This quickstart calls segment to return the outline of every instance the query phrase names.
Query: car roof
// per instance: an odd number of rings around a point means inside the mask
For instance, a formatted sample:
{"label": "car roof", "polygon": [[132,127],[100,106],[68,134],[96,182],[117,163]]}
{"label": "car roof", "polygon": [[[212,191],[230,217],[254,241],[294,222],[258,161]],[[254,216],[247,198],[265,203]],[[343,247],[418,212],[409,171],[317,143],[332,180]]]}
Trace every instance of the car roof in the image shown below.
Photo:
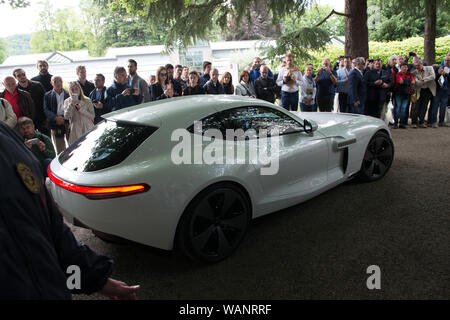
{"label": "car roof", "polygon": [[103,117],[109,120],[131,122],[159,127],[163,124],[172,123],[175,125],[181,125],[191,123],[196,120],[199,120],[211,114],[234,107],[255,105],[262,106],[270,106],[274,107],[275,105],[262,100],[242,96],[230,95],[193,95],[155,101],[119,110],[108,114]]}

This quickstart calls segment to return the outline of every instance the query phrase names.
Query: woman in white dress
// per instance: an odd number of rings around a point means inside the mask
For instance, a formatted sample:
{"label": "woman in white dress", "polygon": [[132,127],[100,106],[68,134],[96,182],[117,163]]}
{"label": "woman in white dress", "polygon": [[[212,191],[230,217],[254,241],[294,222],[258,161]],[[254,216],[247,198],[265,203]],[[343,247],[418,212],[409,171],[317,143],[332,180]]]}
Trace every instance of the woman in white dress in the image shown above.
{"label": "woman in white dress", "polygon": [[95,113],[93,105],[90,99],[84,96],[83,92],[78,82],[69,82],[69,91],[70,97],[64,101],[64,118],[69,120],[70,126],[70,133],[68,141],[69,145],[70,145],[86,132],[93,128],[94,124]]}
{"label": "woman in white dress", "polygon": [[254,88],[250,80],[250,76],[248,72],[248,71],[245,70],[241,72],[240,77],[240,81],[238,85],[236,86],[235,91],[235,95],[248,96],[254,98],[256,98],[256,93]]}

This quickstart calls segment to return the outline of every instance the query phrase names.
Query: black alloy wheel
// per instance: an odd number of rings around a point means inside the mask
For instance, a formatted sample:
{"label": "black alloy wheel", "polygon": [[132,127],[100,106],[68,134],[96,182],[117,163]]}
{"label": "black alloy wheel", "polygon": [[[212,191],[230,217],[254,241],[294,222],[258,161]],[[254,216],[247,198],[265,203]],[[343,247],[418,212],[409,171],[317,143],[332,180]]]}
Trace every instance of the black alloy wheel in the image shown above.
{"label": "black alloy wheel", "polygon": [[372,138],[369,143],[366,150],[362,163],[360,174],[360,178],[365,181],[375,181],[380,179],[387,173],[391,166],[393,161],[394,153],[394,148],[393,143],[388,134],[381,132],[377,132]]}
{"label": "black alloy wheel", "polygon": [[225,183],[211,186],[200,193],[191,203],[181,218],[178,231],[178,245],[184,254],[195,260],[212,263],[220,261],[230,256],[236,249],[244,238],[251,216],[251,210],[249,202],[246,196],[241,189],[233,184]]}

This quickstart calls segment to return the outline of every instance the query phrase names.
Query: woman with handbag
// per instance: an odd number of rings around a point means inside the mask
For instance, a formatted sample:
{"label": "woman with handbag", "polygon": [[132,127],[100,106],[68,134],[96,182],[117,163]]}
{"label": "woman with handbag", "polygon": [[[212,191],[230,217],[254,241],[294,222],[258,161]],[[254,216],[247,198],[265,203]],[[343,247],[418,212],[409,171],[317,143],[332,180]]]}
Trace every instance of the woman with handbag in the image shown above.
{"label": "woman with handbag", "polygon": [[406,128],[404,123],[407,123],[408,116],[406,112],[407,106],[409,105],[413,91],[413,85],[415,84],[415,80],[411,73],[408,70],[408,64],[402,63],[400,67],[400,72],[396,73],[395,96],[395,103],[394,122],[393,129],[399,128],[399,119],[400,121],[400,128]]}

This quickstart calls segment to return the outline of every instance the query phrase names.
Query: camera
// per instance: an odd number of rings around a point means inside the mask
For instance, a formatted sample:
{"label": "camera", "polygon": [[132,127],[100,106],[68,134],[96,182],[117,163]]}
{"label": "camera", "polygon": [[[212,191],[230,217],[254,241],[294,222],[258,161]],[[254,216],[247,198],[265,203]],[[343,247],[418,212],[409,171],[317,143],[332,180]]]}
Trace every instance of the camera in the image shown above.
{"label": "camera", "polygon": [[286,78],[286,82],[290,82],[292,79],[293,78],[289,75],[287,75]]}
{"label": "camera", "polygon": [[39,141],[39,139],[38,138],[34,138],[27,141],[29,142],[33,145],[38,143]]}
{"label": "camera", "polygon": [[411,51],[410,53],[409,51],[409,56],[415,57],[416,55],[417,54]]}

